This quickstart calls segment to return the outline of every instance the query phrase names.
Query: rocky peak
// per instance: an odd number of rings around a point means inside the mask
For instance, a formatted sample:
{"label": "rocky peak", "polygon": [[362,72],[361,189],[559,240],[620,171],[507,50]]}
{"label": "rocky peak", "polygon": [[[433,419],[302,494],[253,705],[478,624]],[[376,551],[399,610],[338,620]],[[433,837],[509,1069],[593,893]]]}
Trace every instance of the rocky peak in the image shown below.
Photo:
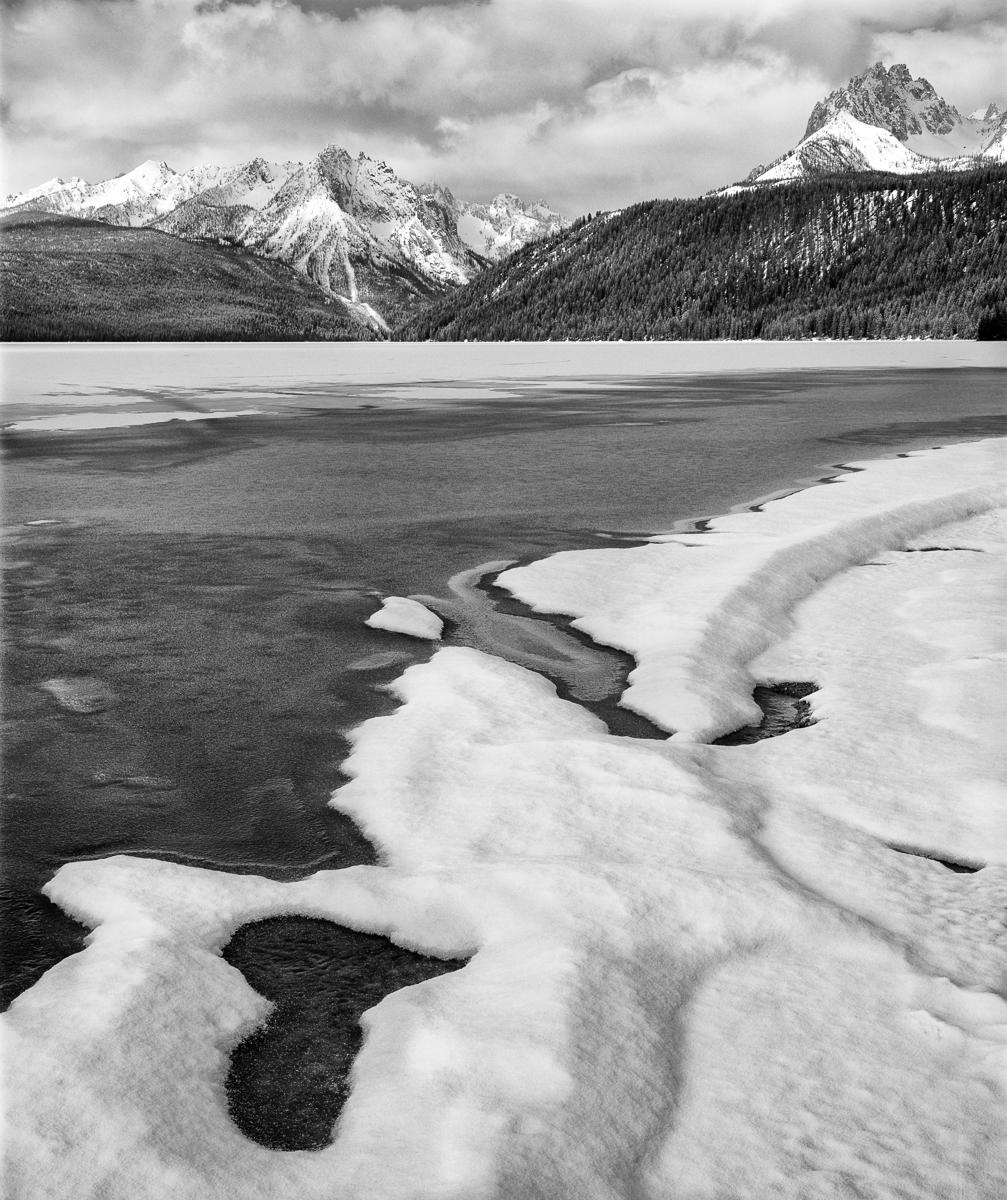
{"label": "rocky peak", "polygon": [[975,121],[985,124],[992,124],[997,122],[1003,118],[1004,114],[997,103],[993,102],[988,105],[985,109],[980,108],[969,114],[969,119]]}
{"label": "rocky peak", "polygon": [[932,85],[924,77],[914,78],[905,64],[896,64],[887,70],[882,62],[878,62],[816,104],[810,116],[804,137],[808,137],[826,124],[841,112],[846,112],[865,124],[888,130],[901,141],[922,133],[947,134],[963,121],[958,110],[937,94]]}
{"label": "rocky peak", "polygon": [[450,189],[443,185],[431,181],[417,185],[417,190],[421,196],[427,197],[451,209],[457,209],[458,203]]}

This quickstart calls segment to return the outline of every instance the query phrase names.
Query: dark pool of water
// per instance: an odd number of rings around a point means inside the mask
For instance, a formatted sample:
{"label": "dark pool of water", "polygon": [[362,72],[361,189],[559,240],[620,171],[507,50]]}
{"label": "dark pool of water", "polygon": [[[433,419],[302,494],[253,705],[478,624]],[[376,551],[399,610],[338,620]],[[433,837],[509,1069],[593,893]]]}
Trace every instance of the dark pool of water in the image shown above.
{"label": "dark pool of water", "polygon": [[363,1040],[359,1016],[392,992],[465,966],[465,960],[431,958],[402,948],[386,938],[353,930],[323,920],[281,917],[243,925],[223,951],[224,959],[243,972],[251,986],[276,1004],[266,1023],[241,1043],[232,1054],[226,1086],[231,1117],[244,1134],[260,1144],[276,1150],[317,1150],[332,1142],[333,1126],[350,1091],[349,1072]]}
{"label": "dark pool of water", "polygon": [[763,716],[759,724],[742,727],[716,738],[712,744],[726,747],[750,744],[782,735],[796,729],[804,728],[815,723],[810,706],[806,698],[819,689],[817,684],[801,681],[792,681],[756,686],[752,697],[761,709]]}

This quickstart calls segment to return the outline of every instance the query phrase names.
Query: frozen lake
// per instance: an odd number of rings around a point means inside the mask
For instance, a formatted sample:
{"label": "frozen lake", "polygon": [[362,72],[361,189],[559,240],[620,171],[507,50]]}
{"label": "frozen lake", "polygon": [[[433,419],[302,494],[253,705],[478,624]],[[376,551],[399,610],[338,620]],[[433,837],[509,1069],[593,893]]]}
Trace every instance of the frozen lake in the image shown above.
{"label": "frozen lake", "polygon": [[[168,1177],[178,1197],[429,1197],[649,1197],[828,1193],[1002,1195],[1003,953],[996,939],[1005,887],[1002,747],[1007,549],[1004,376],[995,347],[857,346],[229,347],[15,349],[7,359],[3,484],[6,526],[3,902],[5,1038],[17,1089],[8,1155],[16,1191],[160,1200]],[[368,625],[385,597],[413,595],[444,619],[443,645]],[[428,631],[441,623],[402,599],[386,607]]]}
{"label": "frozen lake", "polygon": [[[740,344],[234,345],[11,347],[4,353],[3,423],[30,431],[9,433],[4,502],[7,523],[47,519],[108,520],[135,532],[282,536],[292,531],[382,542],[365,550],[369,570],[377,554],[396,577],[426,576],[429,587],[443,578],[444,560],[425,545],[414,555],[403,537],[429,522],[455,524],[452,570],[472,564],[464,533],[489,521],[524,532],[543,529],[653,531],[681,519],[714,513],[813,476],[847,456],[982,434],[1003,415],[1003,390],[996,372],[1007,360],[996,344],[948,343]],[[180,420],[131,428],[79,429],[80,422],[166,421],[172,414]],[[30,433],[38,421],[72,425],[66,432]]]}
{"label": "frozen lake", "polygon": [[[383,594],[452,596],[447,580],[488,561],[519,560],[670,528],[821,477],[841,462],[1002,432],[1007,426],[1001,347],[963,343],[855,343],[851,344],[319,345],[9,347],[4,354],[4,424],[56,417],[180,413],[188,420],[104,429],[7,433],[3,492],[9,571],[7,687],[12,730],[7,759],[6,890],[16,990],[72,941],[72,929],[36,897],[39,886],[63,860],[127,851],[286,877],[314,866],[368,861],[372,851],[349,823],[325,806],[345,752],[345,730],[392,703],[380,688],[431,648],[363,625]],[[452,637],[574,679],[605,671],[583,650],[557,643],[552,632],[502,623],[488,606],[461,621]],[[102,711],[83,716],[62,710],[38,684],[77,675],[99,679],[112,699]],[[253,409],[255,415],[190,419]],[[124,781],[167,781],[163,790]]]}

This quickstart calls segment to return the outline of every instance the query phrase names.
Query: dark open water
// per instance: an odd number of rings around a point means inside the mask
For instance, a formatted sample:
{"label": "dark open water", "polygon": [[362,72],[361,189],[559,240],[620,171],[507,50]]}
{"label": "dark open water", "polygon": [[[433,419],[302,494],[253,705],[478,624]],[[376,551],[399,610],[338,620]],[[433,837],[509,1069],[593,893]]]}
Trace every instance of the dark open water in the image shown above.
{"label": "dark open water", "polygon": [[[218,372],[206,387],[189,357],[178,379],[105,347],[87,357],[87,386],[76,387],[74,358],[34,360],[44,382],[33,393],[23,360],[7,383],[11,417],[87,409],[89,397],[114,395],[138,410],[259,408],[262,416],[74,433],[14,432],[4,438],[3,501],[7,533],[3,863],[7,1001],[76,944],[77,930],[37,894],[42,883],[67,859],[131,851],[286,878],[327,866],[373,861],[374,851],[348,821],[325,807],[346,750],[344,731],[390,704],[380,686],[431,652],[425,645],[363,626],[380,593],[447,595],[448,578],[485,561],[533,557],[619,535],[659,531],[821,476],[841,462],[1007,431],[1004,373],[995,369],[867,368],[784,370],[720,370],[721,347],[709,346],[705,374],[679,374],[648,351],[646,374],[625,372],[627,347],[613,347],[613,370],[600,370],[597,346],[579,375],[576,346],[537,369],[529,346],[520,367],[454,376],[450,346],[412,382],[401,355],[386,379],[333,366],[330,379],[316,347],[312,367],[288,383]],[[99,712],[70,713],[38,686],[51,678],[97,679],[107,690]],[[494,624],[489,608],[456,635],[509,654],[514,633]],[[537,650],[563,668],[548,638]],[[68,364],[57,387],[52,361]]]}

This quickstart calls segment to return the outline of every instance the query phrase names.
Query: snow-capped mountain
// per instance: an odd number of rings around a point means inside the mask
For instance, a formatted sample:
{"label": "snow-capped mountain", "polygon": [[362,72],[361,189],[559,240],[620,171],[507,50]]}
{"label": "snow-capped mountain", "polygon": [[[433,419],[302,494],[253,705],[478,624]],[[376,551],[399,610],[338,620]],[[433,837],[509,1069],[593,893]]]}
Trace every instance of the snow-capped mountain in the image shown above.
{"label": "snow-capped mountain", "polygon": [[[775,182],[843,171],[887,171],[900,174],[910,174],[933,169],[934,160],[913,151],[886,129],[867,124],[844,111],[840,111],[799,143],[797,147],[767,167],[757,169],[753,182]],[[960,166],[972,165],[969,160]]]}
{"label": "snow-capped mountain", "polygon": [[57,178],[23,193],[8,195],[3,210],[12,211],[27,208],[87,217],[115,224],[138,227],[173,209],[177,204],[203,188],[211,167],[179,174],[163,163],[149,160],[127,173],[93,185],[75,177],[67,181]]}
{"label": "snow-capped mountain", "polygon": [[1007,163],[1007,114],[1003,114],[999,121],[997,129],[993,137],[985,147],[982,153],[985,160],[1001,163]]}
{"label": "snow-capped mountain", "polygon": [[870,170],[907,174],[937,170],[965,170],[987,162],[1004,162],[1007,117],[995,103],[964,116],[938,93],[925,78],[913,78],[905,63],[886,68],[879,62],[815,104],[801,142],[769,165],[760,165],[745,179],[745,185],[773,183],[831,173]]}
{"label": "snow-capped mountain", "polygon": [[840,112],[847,112],[865,124],[885,128],[901,141],[925,132],[945,136],[962,120],[959,111],[938,95],[926,78],[914,79],[905,64],[896,64],[887,70],[880,61],[861,74],[850,79],[847,85],[834,91],[814,106],[805,131],[805,138],[825,125]]}
{"label": "snow-capped mountain", "polygon": [[148,161],[127,174],[95,184],[57,179],[6,199],[5,212],[32,209],[90,218],[117,225],[148,226],[185,238],[208,238],[235,244],[290,265],[340,301],[364,324],[386,329],[386,317],[467,282],[490,261],[497,261],[529,241],[562,228],[562,218],[542,203],[528,204],[511,195],[500,195],[488,204],[467,204],[436,184],[417,186],[398,177],[387,164],[331,145],[307,163],[271,163],[259,158],[228,168],[207,165],[179,174],[163,163]]}
{"label": "snow-capped mountain", "polygon": [[558,231],[564,224],[562,218],[540,201],[529,204],[509,193],[501,193],[487,204],[454,201],[458,214],[458,234],[468,246],[492,261],[497,262],[528,242]]}

